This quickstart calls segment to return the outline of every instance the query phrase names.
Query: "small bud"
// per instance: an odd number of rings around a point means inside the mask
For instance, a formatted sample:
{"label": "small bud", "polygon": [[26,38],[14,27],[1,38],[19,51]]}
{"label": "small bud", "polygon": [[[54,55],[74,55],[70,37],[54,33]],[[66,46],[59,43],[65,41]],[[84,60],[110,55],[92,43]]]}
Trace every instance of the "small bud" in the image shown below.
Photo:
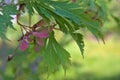
{"label": "small bud", "polygon": [[93,16],[92,19],[93,20],[97,21],[99,19],[95,16]]}
{"label": "small bud", "polygon": [[9,61],[13,59],[13,55],[8,55],[7,61]]}
{"label": "small bud", "polygon": [[76,2],[76,0],[72,0],[72,2]]}
{"label": "small bud", "polygon": [[90,12],[88,11],[84,11],[84,14],[88,14]]}

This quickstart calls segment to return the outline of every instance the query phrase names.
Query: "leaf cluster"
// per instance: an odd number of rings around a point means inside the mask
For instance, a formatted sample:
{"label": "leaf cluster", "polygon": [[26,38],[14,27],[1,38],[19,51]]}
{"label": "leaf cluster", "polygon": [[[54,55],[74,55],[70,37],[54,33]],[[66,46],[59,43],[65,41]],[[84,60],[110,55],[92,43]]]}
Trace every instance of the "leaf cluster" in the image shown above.
{"label": "leaf cluster", "polygon": [[[73,2],[69,0],[63,0],[65,1],[59,0],[19,0],[17,5],[25,3],[25,9],[29,15],[30,17],[35,13],[37,12],[47,23],[48,25],[52,23],[52,22],[56,23],[60,31],[61,31],[65,34],[69,34],[77,44],[80,49],[82,55],[84,58],[84,45],[83,34],[79,32],[75,32],[79,30],[87,29],[95,36],[97,40],[102,39],[104,43],[103,37],[101,31],[101,27],[103,23],[102,21],[106,18],[106,17],[102,15],[106,15],[105,10],[105,4],[104,0],[99,1],[95,0],[78,0],[75,2]],[[52,72],[57,69],[59,65],[62,65],[65,70],[70,63],[70,56],[69,52],[64,49],[57,41],[55,38],[54,33],[54,31],[53,30],[50,34],[49,38],[46,40],[45,45],[42,49],[40,53],[43,58],[43,59],[47,66],[49,71]],[[11,15],[15,15],[18,13],[17,6],[13,5],[14,4],[10,4],[5,6],[4,5],[1,9],[0,18],[0,37],[4,37],[5,35],[6,29],[9,27],[14,29],[14,28],[11,21],[12,18]]]}

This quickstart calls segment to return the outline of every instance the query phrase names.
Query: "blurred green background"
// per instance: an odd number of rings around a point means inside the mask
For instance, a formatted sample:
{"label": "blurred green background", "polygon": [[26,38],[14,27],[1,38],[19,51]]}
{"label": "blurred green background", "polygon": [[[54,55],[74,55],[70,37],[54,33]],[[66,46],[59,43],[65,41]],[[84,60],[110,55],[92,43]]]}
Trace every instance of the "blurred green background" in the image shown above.
{"label": "blurred green background", "polygon": [[[66,71],[66,74],[64,71],[61,67],[55,72],[49,75],[48,76],[46,68],[41,65],[44,65],[44,63],[42,63],[42,59],[39,54],[32,52],[28,50],[28,52],[22,52],[18,50],[17,49],[17,54],[13,59],[12,61],[8,62],[7,61],[7,57],[8,55],[13,53],[18,43],[17,40],[19,38],[20,32],[19,27],[16,32],[10,29],[8,29],[7,36],[11,41],[4,41],[0,40],[0,80],[120,80],[120,34],[120,4],[119,6],[120,0],[111,0],[111,1],[108,6],[109,9],[108,14],[108,19],[105,23],[102,29],[103,29],[103,33],[105,36],[105,42],[107,43],[103,44],[101,41],[97,42],[97,40],[93,37],[91,33],[87,32],[87,34],[83,34],[86,36],[84,37],[85,43],[85,54],[84,52],[85,58],[83,59],[81,55],[78,47],[74,41],[73,41],[69,35],[63,35],[63,33],[56,31],[55,35],[60,44],[65,47],[66,50],[70,52],[71,56],[71,60],[72,64],[70,65]],[[28,17],[26,14],[21,17],[21,22],[25,22],[27,25]],[[35,23],[40,18],[35,14],[32,18],[32,23]],[[15,24],[16,29],[19,26]]]}

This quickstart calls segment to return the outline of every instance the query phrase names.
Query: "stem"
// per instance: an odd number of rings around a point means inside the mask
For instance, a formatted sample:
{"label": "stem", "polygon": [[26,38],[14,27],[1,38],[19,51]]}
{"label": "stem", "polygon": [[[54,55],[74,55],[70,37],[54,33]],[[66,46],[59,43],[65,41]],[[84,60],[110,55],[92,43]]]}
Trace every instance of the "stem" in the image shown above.
{"label": "stem", "polygon": [[[21,29],[22,35],[24,35],[23,32],[23,28],[26,32],[26,33],[32,30],[29,28],[31,27],[21,24],[18,20],[20,16],[20,13],[19,13],[16,15],[17,23],[20,27]],[[19,12],[24,9],[25,5],[24,3],[22,4],[20,4],[20,6],[18,10],[19,10]]]}
{"label": "stem", "polygon": [[19,47],[21,43],[21,41],[19,44],[15,49],[13,54],[12,55],[8,55],[8,57],[7,61],[8,61],[12,60],[15,55],[17,50]]}
{"label": "stem", "polygon": [[31,16],[29,14],[29,26],[31,26]]}
{"label": "stem", "polygon": [[21,26],[20,28],[22,33],[22,36],[24,36],[23,30]]}

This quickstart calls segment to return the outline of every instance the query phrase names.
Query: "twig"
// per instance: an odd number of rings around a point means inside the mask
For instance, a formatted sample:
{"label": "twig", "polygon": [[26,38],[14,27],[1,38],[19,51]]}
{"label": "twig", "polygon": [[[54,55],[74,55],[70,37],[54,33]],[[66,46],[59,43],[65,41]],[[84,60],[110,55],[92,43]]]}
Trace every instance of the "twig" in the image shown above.
{"label": "twig", "polygon": [[21,41],[19,44],[15,49],[13,54],[8,55],[7,61],[11,61],[15,55],[17,50],[19,47],[21,43]]}

